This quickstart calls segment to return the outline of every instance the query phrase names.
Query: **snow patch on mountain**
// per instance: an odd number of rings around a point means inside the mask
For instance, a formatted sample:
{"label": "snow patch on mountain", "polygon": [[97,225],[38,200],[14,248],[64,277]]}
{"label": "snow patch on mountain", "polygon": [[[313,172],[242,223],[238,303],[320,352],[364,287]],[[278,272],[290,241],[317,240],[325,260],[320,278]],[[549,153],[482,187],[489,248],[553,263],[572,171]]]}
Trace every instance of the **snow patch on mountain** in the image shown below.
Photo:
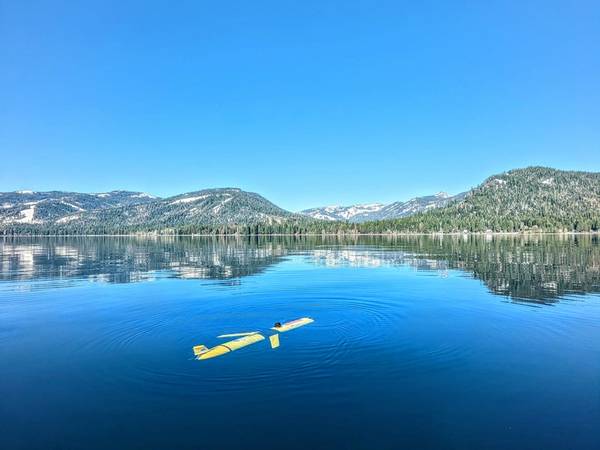
{"label": "snow patch on mountain", "polygon": [[380,210],[383,206],[383,204],[375,203],[377,204],[370,204],[358,205],[349,207],[344,211],[339,214],[346,219],[349,219],[356,216],[363,214],[367,214],[376,212]]}
{"label": "snow patch on mountain", "polygon": [[316,219],[330,221],[336,221],[337,219],[331,215],[327,214],[324,214],[319,212],[317,212],[310,214],[305,214],[310,216]]}
{"label": "snow patch on mountain", "polygon": [[70,222],[70,221],[78,219],[81,216],[77,214],[74,215],[66,216],[61,218],[56,221],[58,224]]}
{"label": "snow patch on mountain", "polygon": [[130,196],[133,198],[146,198],[153,199],[157,198],[156,196],[146,193],[139,193],[141,194],[137,194]]}
{"label": "snow patch on mountain", "polygon": [[34,204],[27,209],[23,210],[20,212],[21,218],[14,220],[15,223],[34,223],[34,218],[36,205]]}
{"label": "snow patch on mountain", "polygon": [[233,196],[226,194],[226,198],[220,202],[217,206],[213,207],[213,212],[214,214],[218,214],[219,212],[223,207],[226,204],[232,200],[233,200]]}
{"label": "snow patch on mountain", "polygon": [[208,195],[202,195],[198,196],[188,197],[178,199],[171,202],[172,205],[178,204],[195,202],[206,198],[210,196]]}

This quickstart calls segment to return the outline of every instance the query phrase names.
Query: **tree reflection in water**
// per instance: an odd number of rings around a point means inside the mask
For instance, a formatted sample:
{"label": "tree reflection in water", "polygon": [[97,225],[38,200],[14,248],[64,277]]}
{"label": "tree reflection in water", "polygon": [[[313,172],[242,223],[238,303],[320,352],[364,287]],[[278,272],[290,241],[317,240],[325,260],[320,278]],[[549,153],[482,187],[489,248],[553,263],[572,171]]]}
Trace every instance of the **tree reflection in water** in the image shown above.
{"label": "tree reflection in water", "polygon": [[246,276],[256,274],[292,255],[304,255],[310,263],[319,265],[368,267],[389,266],[409,266],[421,271],[433,271],[443,275],[450,270],[460,270],[484,282],[491,292],[522,301],[551,304],[566,295],[600,292],[600,248],[597,235],[521,236],[466,236],[364,236],[342,237],[323,236],[223,237],[104,237],[6,238],[0,241],[0,281],[96,280],[112,283],[126,283],[142,281],[161,276],[188,279],[212,279],[235,284]]}

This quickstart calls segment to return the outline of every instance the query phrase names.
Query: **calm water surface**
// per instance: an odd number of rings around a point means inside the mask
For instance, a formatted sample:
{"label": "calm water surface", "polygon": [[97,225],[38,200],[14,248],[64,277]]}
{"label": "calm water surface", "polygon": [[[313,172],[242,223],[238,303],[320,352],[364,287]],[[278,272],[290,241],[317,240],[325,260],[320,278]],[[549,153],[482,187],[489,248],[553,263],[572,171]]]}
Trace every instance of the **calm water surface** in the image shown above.
{"label": "calm water surface", "polygon": [[[420,238],[409,239],[257,238],[222,239],[202,238],[24,238],[0,240],[0,448],[105,448],[300,449],[323,448],[394,449],[403,448],[600,449],[600,245],[596,237],[494,238]],[[267,329],[274,323],[303,316],[314,317],[314,324],[281,335],[281,346],[273,351],[265,341],[213,360],[194,361],[191,346],[219,344],[218,334]]]}

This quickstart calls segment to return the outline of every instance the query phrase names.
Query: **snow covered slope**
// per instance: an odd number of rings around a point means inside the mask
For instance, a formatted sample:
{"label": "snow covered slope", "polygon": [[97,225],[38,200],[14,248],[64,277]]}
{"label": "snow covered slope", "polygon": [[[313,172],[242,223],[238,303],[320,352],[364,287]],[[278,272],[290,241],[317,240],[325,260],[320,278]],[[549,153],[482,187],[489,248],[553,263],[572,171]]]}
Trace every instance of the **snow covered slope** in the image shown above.
{"label": "snow covered slope", "polygon": [[347,206],[330,206],[307,209],[299,213],[316,219],[332,221],[346,221],[358,222],[366,220],[372,215],[380,211],[385,205],[378,203],[374,203],[370,204],[362,204]]}
{"label": "snow covered slope", "polygon": [[13,224],[42,224],[65,223],[87,211],[124,206],[129,206],[147,203],[157,198],[146,193],[125,191],[116,191],[94,194],[56,191],[46,192],[36,192],[28,190],[0,193],[0,224],[8,225]]}
{"label": "snow covered slope", "polygon": [[347,206],[330,206],[313,208],[301,211],[301,214],[317,219],[332,221],[346,221],[358,223],[367,221],[398,218],[405,217],[424,211],[445,206],[452,201],[460,199],[464,197],[464,193],[453,196],[443,192],[434,195],[414,198],[403,202],[395,202],[385,205],[380,203],[366,204],[362,204]]}

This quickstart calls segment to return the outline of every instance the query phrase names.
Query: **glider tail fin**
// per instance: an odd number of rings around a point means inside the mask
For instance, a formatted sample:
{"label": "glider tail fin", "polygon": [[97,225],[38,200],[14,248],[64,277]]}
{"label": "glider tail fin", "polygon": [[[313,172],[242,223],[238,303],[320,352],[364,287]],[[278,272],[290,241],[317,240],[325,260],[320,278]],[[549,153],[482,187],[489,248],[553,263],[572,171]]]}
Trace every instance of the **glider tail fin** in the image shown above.
{"label": "glider tail fin", "polygon": [[204,353],[205,353],[209,350],[208,349],[206,346],[202,345],[198,345],[193,347],[193,351],[196,357],[198,357]]}

